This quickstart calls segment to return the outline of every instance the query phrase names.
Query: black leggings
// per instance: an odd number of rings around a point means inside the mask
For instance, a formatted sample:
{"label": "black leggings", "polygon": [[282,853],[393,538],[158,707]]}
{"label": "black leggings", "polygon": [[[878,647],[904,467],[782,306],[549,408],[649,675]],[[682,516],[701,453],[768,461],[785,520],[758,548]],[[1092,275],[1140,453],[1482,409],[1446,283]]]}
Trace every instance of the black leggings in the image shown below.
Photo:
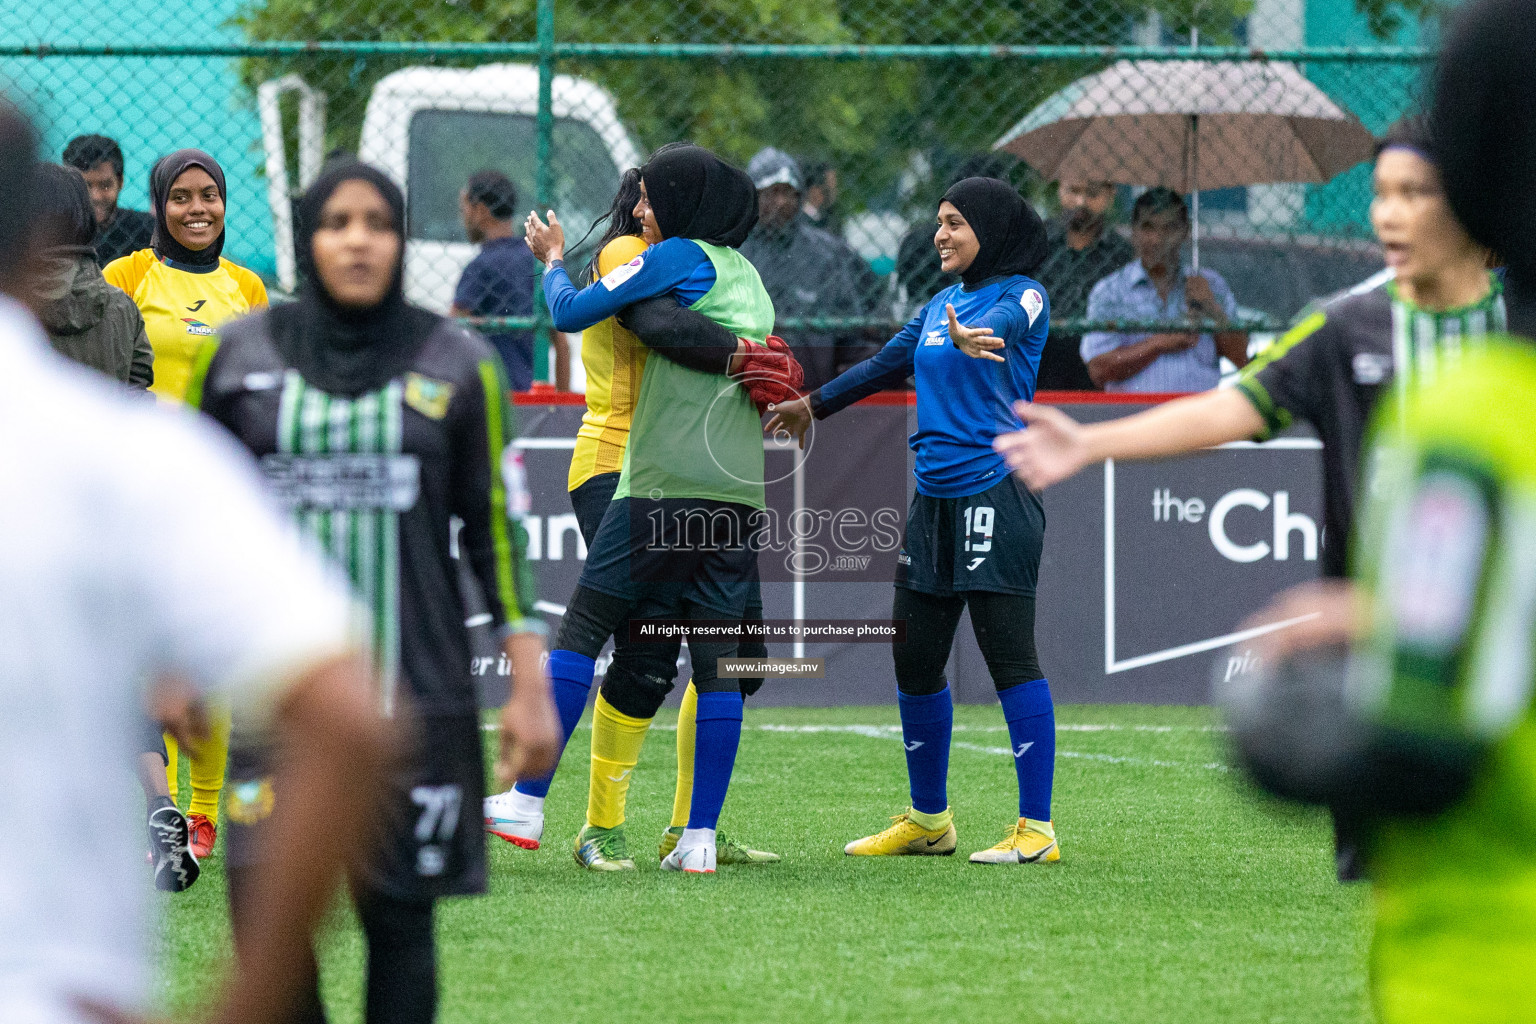
{"label": "black leggings", "polygon": [[[436,955],[433,922],[433,902],[401,900],[356,884],[353,897],[367,946],[366,1024],[430,1024],[435,1018],[437,1003]],[[252,866],[232,866],[227,870],[229,899],[237,951],[248,932],[251,914],[258,912],[251,902],[257,895],[251,891]],[[285,1019],[290,1024],[325,1024],[326,1018],[319,990],[318,965],[310,949],[296,1005]]]}
{"label": "black leggings", "polygon": [[[615,695],[629,707],[640,709],[653,705],[651,715],[672,688],[680,644],[637,644],[629,640],[627,625],[632,608],[625,611],[610,632],[615,645],[612,666],[605,677],[604,697],[618,709],[635,717],[650,717],[615,703]],[[595,659],[609,636],[601,632],[620,615],[618,604],[623,600],[579,586],[561,623],[555,646]],[[594,543],[604,515],[613,499],[621,474],[612,472],[596,474],[570,492],[570,499],[584,542],[590,548]],[[694,664],[694,686],[701,692],[738,689],[747,697],[757,692],[764,680],[755,678],[722,681],[716,678],[716,658],[723,654],[702,644],[689,644]],[[768,657],[765,642],[755,639],[739,642],[738,649],[722,655],[760,659]],[[754,587],[747,601],[745,621],[753,622],[762,620],[761,587]],[[721,614],[695,610],[698,616],[719,618]],[[608,687],[607,679],[619,678],[615,687]],[[661,664],[669,658],[670,672]],[[678,617],[689,617],[686,610]]]}
{"label": "black leggings", "polygon": [[[618,647],[600,690],[605,699],[620,713],[639,718],[652,718],[674,685],[681,640],[661,643],[630,643]],[[595,659],[610,636],[627,635],[635,604],[631,601],[578,585],[560,625],[554,647]],[[720,679],[717,674],[717,658],[738,656],[737,642],[690,642],[694,684],[698,692],[738,692],[741,688],[739,679]],[[722,613],[685,601],[676,618],[722,618]]]}
{"label": "black leggings", "polygon": [[899,587],[895,589],[892,619],[906,622],[906,641],[892,644],[898,688],[903,693],[915,696],[937,694],[947,685],[944,672],[962,611],[969,606],[975,636],[997,691],[1042,678],[1034,638],[1035,598],[991,592],[964,592],[944,598]]}

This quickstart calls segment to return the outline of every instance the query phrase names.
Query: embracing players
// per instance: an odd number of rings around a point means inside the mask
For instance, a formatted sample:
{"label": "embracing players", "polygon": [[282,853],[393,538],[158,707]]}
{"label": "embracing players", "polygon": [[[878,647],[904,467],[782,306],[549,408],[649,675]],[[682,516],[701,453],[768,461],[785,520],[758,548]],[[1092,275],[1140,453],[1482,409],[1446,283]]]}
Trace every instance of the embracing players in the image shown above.
{"label": "embracing players", "polygon": [[[742,621],[756,587],[756,512],[765,506],[760,414],[742,384],[667,359],[646,361],[616,488],[599,526],[578,586],[562,622],[550,663],[564,733],[568,738],[583,710],[601,648],[632,621],[659,617]],[[767,353],[774,308],[754,268],[737,250],[757,220],[756,191],[744,173],[697,146],[677,146],[659,152],[642,170],[636,215],[659,242],[579,291],[563,267],[564,236],[553,216],[549,225],[530,215],[527,242],[547,268],[544,291],[558,330],[584,330],[638,301],[666,295],[730,331],[729,369],[748,372]],[[663,869],[712,874],[718,858],[716,829],[739,743],[742,709],[740,680],[718,678],[717,659],[738,653],[737,641],[706,642],[695,636],[689,643],[697,695],[694,781],[687,824],[662,863]],[[592,756],[626,780],[651,721],[674,680],[679,643],[631,645],[609,668],[598,696]],[[620,828],[588,821],[575,841],[577,859],[588,866],[631,867]],[[609,820],[622,821],[622,806],[606,808]]]}
{"label": "embracing players", "polygon": [[[683,306],[674,295],[660,295],[638,302],[582,330],[581,356],[587,375],[586,409],[571,461],[567,488],[584,542],[590,550],[619,483],[646,367],[653,354],[706,374],[727,375],[740,343],[734,334],[702,314]],[[586,823],[575,846],[576,861],[592,871],[633,870],[624,830],[627,793],[650,720],[625,715],[600,696],[594,712]],[[662,241],[655,214],[642,204],[641,169],[626,170],[606,217],[607,227],[582,278],[589,285],[617,273]],[[543,807],[553,774],[522,781],[484,801],[487,831],[525,849],[538,849],[543,834]],[[691,807],[698,688],[690,681],[680,707],[676,738],[678,765],[672,820],[659,845],[659,856],[664,859],[684,832]],[[717,863],[756,864],[777,862],[779,856],[742,845],[717,830]],[[649,657],[621,628],[614,636],[614,661],[625,667],[636,657]],[[567,685],[560,690],[568,713],[579,716],[586,695]],[[740,642],[741,657],[766,657],[766,646],[758,639]],[[761,619],[761,597],[756,587],[748,597],[747,620]],[[741,679],[743,696],[756,692],[762,679]],[[683,144],[659,148],[657,158]]]}

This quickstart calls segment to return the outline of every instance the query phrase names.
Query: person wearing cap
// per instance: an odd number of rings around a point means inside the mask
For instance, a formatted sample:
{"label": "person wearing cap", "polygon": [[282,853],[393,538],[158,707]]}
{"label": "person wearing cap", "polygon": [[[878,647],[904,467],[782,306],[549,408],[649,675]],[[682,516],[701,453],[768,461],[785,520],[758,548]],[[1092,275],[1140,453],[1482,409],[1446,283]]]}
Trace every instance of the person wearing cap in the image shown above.
{"label": "person wearing cap", "polygon": [[[757,152],[746,168],[758,193],[759,221],[740,251],[756,267],[780,320],[806,317],[852,318],[869,316],[874,311],[869,289],[859,273],[860,258],[839,238],[815,226],[803,211],[803,180],[799,164],[788,154],[770,147]],[[828,331],[799,329],[779,331],[804,369],[806,388],[816,388],[877,350],[859,327]]]}
{"label": "person wearing cap", "polygon": [[[1342,580],[1362,481],[1362,442],[1374,408],[1382,397],[1434,376],[1463,351],[1506,324],[1501,284],[1486,268],[1488,250],[1474,241],[1455,217],[1442,191],[1434,144],[1423,121],[1410,119],[1395,125],[1381,143],[1374,170],[1371,221],[1393,273],[1372,278],[1305,317],[1248,366],[1236,386],[1182,398],[1134,416],[1082,426],[1058,410],[1029,405],[1019,412],[1029,428],[999,437],[998,446],[1023,481],[1040,490],[1104,459],[1163,458],[1249,438],[1267,439],[1299,419],[1310,424],[1323,443],[1324,522],[1321,570],[1325,579]],[[1337,872],[1343,881],[1360,877],[1359,850],[1349,823],[1339,823]]]}

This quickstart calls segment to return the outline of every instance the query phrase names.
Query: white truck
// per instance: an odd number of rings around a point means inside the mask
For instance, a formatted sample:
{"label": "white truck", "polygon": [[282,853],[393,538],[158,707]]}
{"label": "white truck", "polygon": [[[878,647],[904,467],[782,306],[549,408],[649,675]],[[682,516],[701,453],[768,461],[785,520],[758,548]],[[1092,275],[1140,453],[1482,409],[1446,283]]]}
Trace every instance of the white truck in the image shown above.
{"label": "white truck", "polygon": [[[380,79],[370,97],[363,120],[358,157],[385,170],[405,191],[407,200],[406,296],[412,302],[439,312],[448,312],[458,278],[476,250],[465,238],[458,205],[459,194],[470,174],[483,169],[501,170],[516,184],[521,205],[532,210],[536,194],[538,73],[534,65],[491,64],[469,69],[426,67],[405,68]],[[638,165],[642,156],[620,121],[611,95],[591,81],[557,74],[552,81],[553,153],[550,205],[559,212],[574,242],[609,207],[623,169]],[[292,250],[291,195],[279,103],[284,92],[298,93],[299,186],[306,187],[322,166],[325,98],[294,75],[263,84],[258,90],[280,283],[289,292],[297,285]]]}

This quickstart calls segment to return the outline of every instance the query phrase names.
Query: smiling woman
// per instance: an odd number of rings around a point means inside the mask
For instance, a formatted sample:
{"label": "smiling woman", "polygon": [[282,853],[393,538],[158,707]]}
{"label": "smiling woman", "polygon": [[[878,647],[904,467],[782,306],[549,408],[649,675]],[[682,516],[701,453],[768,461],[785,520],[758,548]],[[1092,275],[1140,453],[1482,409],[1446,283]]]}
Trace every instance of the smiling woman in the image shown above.
{"label": "smiling woman", "polygon": [[[139,308],[154,355],[152,389],[164,402],[184,402],[197,353],[222,324],[268,305],[265,287],[256,274],[221,257],[225,234],[226,185],[222,168],[207,152],[184,148],[161,159],[151,171],[150,192],[156,222],[150,247],[110,262],[102,272],[107,282],[127,293]],[[193,851],[199,859],[210,854],[216,841],[220,792],[223,787],[230,724],[227,710],[214,714],[209,739],[189,753],[192,796],[188,814]],[[170,798],[178,798],[178,747],[173,737],[165,736]]]}
{"label": "smiling woman", "polygon": [[113,261],[103,271],[108,282],[128,293],[139,307],[155,355],[153,391],[164,400],[180,402],[184,399],[194,359],[201,345],[221,324],[267,305],[266,287],[254,273],[221,257],[225,236],[226,188],[223,169],[207,152],[184,148],[161,159],[151,172],[150,193],[156,222],[151,247]]}

